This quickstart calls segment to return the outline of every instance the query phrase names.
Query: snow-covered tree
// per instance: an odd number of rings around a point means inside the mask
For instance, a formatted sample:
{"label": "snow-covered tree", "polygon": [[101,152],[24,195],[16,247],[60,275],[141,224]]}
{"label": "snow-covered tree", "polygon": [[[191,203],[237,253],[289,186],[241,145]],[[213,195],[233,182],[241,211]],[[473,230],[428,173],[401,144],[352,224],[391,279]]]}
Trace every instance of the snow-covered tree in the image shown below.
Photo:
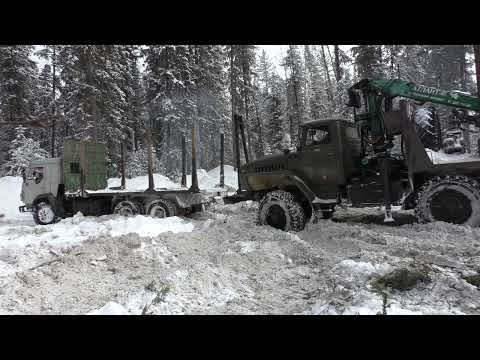
{"label": "snow-covered tree", "polygon": [[11,144],[11,148],[9,152],[10,160],[4,165],[7,171],[7,175],[20,175],[24,169],[28,167],[32,161],[45,159],[49,157],[49,153],[44,149],[41,148],[39,141],[26,137],[25,133],[27,129],[24,127],[20,126],[16,128],[16,137]]}

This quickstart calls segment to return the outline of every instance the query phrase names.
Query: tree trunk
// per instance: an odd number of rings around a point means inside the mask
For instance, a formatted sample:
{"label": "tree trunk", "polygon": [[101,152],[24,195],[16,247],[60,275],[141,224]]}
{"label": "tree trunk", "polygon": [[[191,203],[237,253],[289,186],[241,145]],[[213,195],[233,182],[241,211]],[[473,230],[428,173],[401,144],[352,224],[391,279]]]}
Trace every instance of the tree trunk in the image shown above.
{"label": "tree trunk", "polygon": [[249,116],[249,90],[250,89],[246,88],[250,86],[249,72],[248,65],[246,57],[245,49],[244,49],[242,62],[243,62],[242,66],[243,78],[243,89],[245,112],[245,119],[244,124],[245,124],[248,142],[248,155],[250,159],[252,159],[251,146],[251,136]]}
{"label": "tree trunk", "polygon": [[[230,45],[230,88],[232,119],[232,133],[233,157],[234,161],[237,157],[238,150],[237,145],[237,128],[235,122],[236,105],[236,101],[234,85],[234,45]],[[237,171],[237,165],[235,160],[234,162],[234,167]]]}
{"label": "tree trunk", "polygon": [[474,45],[475,65],[476,71],[476,75],[477,93],[477,97],[480,97],[480,45]]}
{"label": "tree trunk", "polygon": [[56,86],[55,82],[56,74],[56,49],[55,45],[53,45],[52,66],[53,70],[52,79],[52,132],[51,157],[54,158],[55,156],[55,133],[56,117],[55,119],[56,113],[56,105],[55,107],[56,98],[55,100],[56,94]]}
{"label": "tree trunk", "polygon": [[337,82],[341,80],[342,76],[340,64],[339,49],[339,45],[334,45],[334,49],[335,65],[335,72],[336,80]]}
{"label": "tree trunk", "polygon": [[467,91],[467,87],[466,60],[466,45],[461,45],[461,51],[460,68],[459,70],[460,74],[461,90],[463,91]]}
{"label": "tree trunk", "polygon": [[327,79],[328,84],[328,88],[327,93],[330,101],[332,105],[335,105],[334,102],[332,91],[332,84],[329,72],[328,65],[326,61],[326,58],[324,50],[323,45],[321,45],[321,52],[324,65],[325,72]]}

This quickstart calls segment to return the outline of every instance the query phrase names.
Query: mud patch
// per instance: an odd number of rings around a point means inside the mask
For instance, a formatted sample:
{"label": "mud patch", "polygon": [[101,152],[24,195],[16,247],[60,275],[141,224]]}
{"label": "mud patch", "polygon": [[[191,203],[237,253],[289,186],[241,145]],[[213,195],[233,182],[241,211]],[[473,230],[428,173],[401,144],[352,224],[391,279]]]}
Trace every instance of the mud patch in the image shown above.
{"label": "mud patch", "polygon": [[419,270],[413,269],[401,268],[403,269],[397,269],[385,275],[378,278],[372,285],[375,289],[382,291],[388,288],[395,290],[403,291],[407,291],[413,289],[420,283],[426,284],[431,282],[431,278],[430,278],[426,269]]}

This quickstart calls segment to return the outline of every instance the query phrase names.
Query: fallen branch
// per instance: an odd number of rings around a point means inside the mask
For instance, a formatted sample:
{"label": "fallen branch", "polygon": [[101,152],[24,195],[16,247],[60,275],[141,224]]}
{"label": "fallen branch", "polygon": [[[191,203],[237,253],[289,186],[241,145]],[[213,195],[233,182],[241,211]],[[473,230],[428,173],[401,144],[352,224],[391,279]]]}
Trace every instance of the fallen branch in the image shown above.
{"label": "fallen branch", "polygon": [[31,268],[28,270],[34,270],[41,267],[46,266],[59,261],[63,261],[63,259],[61,258],[56,258],[42,263]]}

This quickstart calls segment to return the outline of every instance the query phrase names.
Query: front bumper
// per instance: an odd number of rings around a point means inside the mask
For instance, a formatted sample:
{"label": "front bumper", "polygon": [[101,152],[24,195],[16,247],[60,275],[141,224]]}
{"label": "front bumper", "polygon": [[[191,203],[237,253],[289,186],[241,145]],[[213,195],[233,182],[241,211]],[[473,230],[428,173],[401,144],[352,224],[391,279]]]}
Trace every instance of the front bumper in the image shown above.
{"label": "front bumper", "polygon": [[32,211],[31,207],[24,206],[20,206],[19,208],[19,212],[23,213],[26,212],[30,212]]}

